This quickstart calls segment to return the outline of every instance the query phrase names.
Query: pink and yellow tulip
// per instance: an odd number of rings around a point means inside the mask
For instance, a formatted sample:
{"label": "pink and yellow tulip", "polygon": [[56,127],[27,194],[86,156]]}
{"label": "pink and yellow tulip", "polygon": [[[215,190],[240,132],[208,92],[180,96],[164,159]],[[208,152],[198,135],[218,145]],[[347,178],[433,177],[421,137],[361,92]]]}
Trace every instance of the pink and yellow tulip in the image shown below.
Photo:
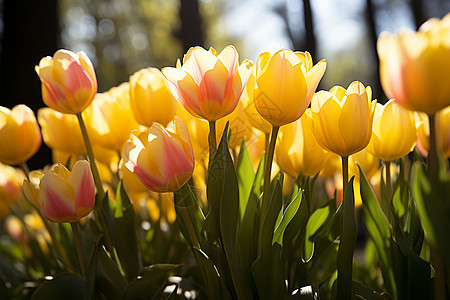
{"label": "pink and yellow tulip", "polygon": [[74,164],[72,171],[60,164],[55,164],[48,172],[44,173],[37,171],[30,172],[30,181],[24,179],[23,189],[25,195],[30,202],[39,209],[44,217],[53,222],[58,223],[63,223],[67,222],[72,223],[77,221],[81,218],[86,216],[92,211],[95,201],[95,192],[93,178],[88,161],[80,160]]}
{"label": "pink and yellow tulip", "polygon": [[209,121],[215,121],[231,113],[235,108],[252,71],[252,62],[245,60],[239,67],[238,62],[238,53],[233,46],[227,46],[219,55],[213,48],[208,51],[200,47],[190,48],[183,58],[183,65],[178,64],[178,68],[164,68],[162,71],[163,75],[169,80],[172,92],[176,100],[187,110],[196,117],[202,118]]}
{"label": "pink and yellow tulip", "polygon": [[53,57],[48,56],[41,59],[39,65],[35,69],[42,83],[42,95],[44,103],[48,106],[62,113],[69,113],[74,114],[81,113],[92,101],[97,91],[97,80],[93,66],[87,55],[83,52],[74,53],[67,50],[57,50]]}

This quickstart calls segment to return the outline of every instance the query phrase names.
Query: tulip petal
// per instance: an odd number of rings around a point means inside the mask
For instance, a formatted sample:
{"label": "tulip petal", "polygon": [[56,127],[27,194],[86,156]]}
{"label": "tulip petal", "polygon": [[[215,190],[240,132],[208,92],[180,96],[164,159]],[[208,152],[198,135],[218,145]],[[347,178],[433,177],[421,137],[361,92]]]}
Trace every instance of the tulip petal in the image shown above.
{"label": "tulip petal", "polygon": [[308,94],[307,99],[311,99],[313,95],[316,90],[318,85],[324,74],[326,69],[326,62],[325,60],[321,60],[308,71],[306,75],[306,82],[308,89]]}
{"label": "tulip petal", "polygon": [[85,216],[89,214],[93,208],[95,201],[95,191],[93,179],[90,167],[88,162],[84,160],[80,160],[75,163],[69,176],[67,181],[73,188],[75,192],[75,205],[77,213],[77,217],[80,218]]}

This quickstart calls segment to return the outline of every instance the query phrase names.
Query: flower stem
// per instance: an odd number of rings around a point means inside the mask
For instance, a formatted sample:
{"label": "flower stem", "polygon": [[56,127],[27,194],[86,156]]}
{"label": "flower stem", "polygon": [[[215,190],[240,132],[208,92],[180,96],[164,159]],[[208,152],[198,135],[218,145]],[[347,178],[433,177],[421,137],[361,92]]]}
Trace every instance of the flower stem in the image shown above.
{"label": "flower stem", "polygon": [[103,232],[105,236],[106,244],[109,251],[114,262],[118,262],[115,251],[112,241],[111,237],[104,213],[103,208],[103,202],[106,194],[103,188],[101,180],[98,169],[96,164],[92,146],[90,141],[86,127],[81,113],[76,113],[84,141],[93,176],[97,191],[97,198],[99,202],[97,206],[99,211],[96,211],[96,216],[99,218],[103,228]]}
{"label": "flower stem", "polygon": [[85,144],[86,149],[87,151],[87,155],[89,160],[93,175],[99,197],[100,201],[103,201],[104,195],[105,195],[97,166],[96,164],[94,155],[91,143],[88,134],[84,121],[80,112],[76,114]]}
{"label": "flower stem", "polygon": [[29,181],[30,177],[29,179],[30,170],[26,162],[25,161],[20,164],[20,168],[24,171],[26,177]]}
{"label": "flower stem", "polygon": [[386,189],[387,211],[389,212],[392,199],[392,193],[391,178],[391,174],[390,170],[391,165],[390,161],[386,161],[385,164],[385,180]]}
{"label": "flower stem", "polygon": [[343,190],[342,199],[344,199],[347,185],[348,183],[348,156],[343,156],[341,157],[342,165],[342,172],[343,186]]}
{"label": "flower stem", "polygon": [[72,230],[75,244],[79,260],[81,272],[84,278],[86,266],[84,257],[81,245],[81,241],[77,222],[72,222],[74,223],[70,223],[71,225]]}
{"label": "flower stem", "polygon": [[261,253],[261,241],[262,229],[265,217],[267,212],[268,206],[270,187],[270,182],[272,166],[277,136],[279,130],[279,126],[273,126],[268,150],[267,155],[265,160],[264,175],[263,195],[261,207],[261,211],[259,223],[258,238],[258,246],[257,250],[258,257]]}
{"label": "flower stem", "polygon": [[430,180],[434,180],[437,176],[438,166],[438,162],[436,133],[436,129],[435,122],[436,118],[435,115],[429,115],[429,133],[430,131],[429,138],[429,149],[427,158],[428,162],[428,173]]}
{"label": "flower stem", "polygon": [[188,233],[188,237],[191,241],[192,245],[192,250],[201,271],[205,284],[206,290],[209,291],[208,278],[206,274],[206,270],[201,257],[198,250],[202,250],[196,234],[192,221],[190,217],[186,206],[180,191],[174,193],[174,206],[179,208],[179,210],[181,213],[181,217],[186,227],[187,233]]}
{"label": "flower stem", "polygon": [[209,170],[217,150],[216,131],[216,121],[209,121],[209,129],[210,127],[209,136],[209,157],[208,172]]}

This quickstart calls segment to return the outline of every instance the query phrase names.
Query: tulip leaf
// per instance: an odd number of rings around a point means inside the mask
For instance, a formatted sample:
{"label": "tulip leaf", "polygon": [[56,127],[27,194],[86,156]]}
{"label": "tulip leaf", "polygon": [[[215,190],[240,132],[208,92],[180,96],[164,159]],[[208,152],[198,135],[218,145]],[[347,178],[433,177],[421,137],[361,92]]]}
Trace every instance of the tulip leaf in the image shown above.
{"label": "tulip leaf", "polygon": [[363,203],[363,210],[365,218],[365,222],[368,232],[376,247],[380,265],[387,291],[392,295],[397,295],[397,288],[394,276],[394,272],[392,267],[393,263],[391,255],[391,249],[390,242],[392,238],[391,235],[391,228],[381,208],[373,190],[359,165],[358,167],[360,174],[360,186],[361,196]]}
{"label": "tulip leaf", "polygon": [[126,290],[124,297],[126,299],[161,299],[164,289],[167,285],[168,278],[171,271],[175,270],[180,267],[180,265],[166,264],[156,264],[145,268],[136,278],[131,281]]}
{"label": "tulip leaf", "polygon": [[287,296],[286,287],[283,276],[281,260],[281,251],[282,247],[277,243],[269,245],[270,249],[265,249],[252,265],[251,269],[259,297],[253,297],[259,299],[285,299]]}
{"label": "tulip leaf", "polygon": [[[305,261],[309,261],[313,256],[317,250],[313,248],[315,248],[315,243],[316,238],[321,231],[326,228],[329,221],[335,212],[336,210],[336,200],[333,198],[325,203],[323,206],[315,210],[310,216],[306,225],[306,230],[305,241],[304,245],[303,258]],[[331,242],[335,240],[340,231],[338,227],[338,231],[336,236]],[[339,224],[340,220],[336,222]]]}
{"label": "tulip leaf", "polygon": [[387,299],[389,298],[385,297],[377,292],[372,290],[369,288],[355,281],[352,282],[352,287],[353,299],[358,298],[356,299],[376,300]]}
{"label": "tulip leaf", "polygon": [[237,234],[237,250],[238,261],[244,270],[249,270],[256,257],[257,249],[257,232],[259,224],[259,217],[260,213],[258,204],[261,200],[261,187],[263,182],[264,170],[264,155],[263,155],[258,166],[257,171],[254,177],[251,190],[244,215]]}
{"label": "tulip leaf", "polygon": [[32,295],[31,299],[36,300],[59,299],[70,299],[77,300],[88,299],[86,282],[80,277],[74,274],[68,273],[64,273],[57,276],[51,280],[47,281],[36,290]]}
{"label": "tulip leaf", "polygon": [[272,243],[276,242],[283,246],[283,237],[285,230],[293,218],[297,213],[299,210],[302,199],[303,192],[300,190],[295,196],[293,200],[290,203],[282,215],[282,218],[280,222],[275,230],[273,237]]}
{"label": "tulip leaf", "polygon": [[135,219],[135,213],[133,205],[131,203],[129,198],[124,189],[122,180],[120,181],[117,189],[116,198],[116,205],[114,215],[114,243],[122,266],[128,281],[132,280],[138,273],[142,269],[142,265],[137,241]]}
{"label": "tulip leaf", "polygon": [[357,229],[355,212],[354,191],[353,185],[354,175],[348,183],[346,188],[342,205],[343,206],[343,210],[340,241],[337,259],[337,268],[338,272],[337,281],[337,299],[351,299],[352,283],[353,255],[356,242],[357,233]]}
{"label": "tulip leaf", "polygon": [[295,290],[293,293],[289,298],[289,299],[294,300],[314,300],[319,298],[318,291],[318,286],[308,285]]}
{"label": "tulip leaf", "polygon": [[255,175],[251,158],[246,145],[245,140],[243,140],[237,160],[236,165],[236,169],[238,177],[239,189],[239,198],[240,216],[242,217],[244,216],[248,201],[251,192],[252,186],[252,182]]}

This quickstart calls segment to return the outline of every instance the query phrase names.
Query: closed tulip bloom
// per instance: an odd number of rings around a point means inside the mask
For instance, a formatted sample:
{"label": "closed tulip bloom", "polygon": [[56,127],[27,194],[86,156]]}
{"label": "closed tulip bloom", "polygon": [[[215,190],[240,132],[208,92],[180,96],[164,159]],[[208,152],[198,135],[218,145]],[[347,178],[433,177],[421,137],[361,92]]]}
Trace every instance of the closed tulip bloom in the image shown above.
{"label": "closed tulip bloom", "polygon": [[139,126],[135,120],[129,105],[114,97],[107,93],[98,93],[94,98],[90,106],[83,112],[83,116],[87,125],[90,129],[90,136],[94,144],[98,144],[102,147],[118,151],[122,151],[132,129],[135,129]]}
{"label": "closed tulip bloom", "polygon": [[147,69],[142,69],[135,73],[130,77],[130,101],[132,110],[137,121],[142,125],[149,127],[151,126],[153,122],[158,122],[165,126],[172,120],[175,114],[175,100],[171,94],[169,84],[158,69],[154,68],[145,68]]}
{"label": "closed tulip bloom", "polygon": [[43,139],[46,145],[50,148],[78,154],[85,154],[86,152],[82,135],[77,119],[75,115],[64,114],[50,108],[46,107],[38,110],[37,115],[38,121],[41,127]]}
{"label": "closed tulip bloom", "polygon": [[263,118],[274,126],[281,126],[297,120],[304,112],[309,105],[313,95],[326,69],[326,61],[322,60],[314,66],[311,56],[308,52],[294,52],[290,50],[281,50],[272,55],[266,52],[259,55],[256,68],[256,84],[253,97],[256,108]]}
{"label": "closed tulip bloom", "polygon": [[67,113],[76,114],[82,112],[92,101],[97,91],[97,80],[93,66],[87,55],[83,52],[74,53],[67,50],[57,50],[53,57],[48,56],[41,59],[39,65],[35,69],[42,83],[42,95],[44,103],[48,106],[62,113]]}
{"label": "closed tulip bloom", "polygon": [[170,123],[166,129],[160,123],[155,123],[146,131],[141,131],[135,130],[131,133],[130,138],[126,144],[123,157],[125,166],[136,175],[142,184],[149,189],[156,192],[174,192],[179,190],[191,177],[194,169],[194,156],[187,129],[181,118],[175,117],[174,121]]}
{"label": "closed tulip bloom", "polygon": [[312,120],[307,110],[305,114],[303,114],[299,120],[281,127],[276,152],[276,161],[281,170],[296,179],[299,175],[308,176],[313,176],[320,171],[324,163],[326,156],[326,152],[315,140],[312,130]]}
{"label": "closed tulip bloom", "polygon": [[337,154],[343,157],[356,153],[366,147],[370,140],[372,132],[372,126],[376,100],[371,102],[372,94],[370,87],[365,88],[362,83],[355,81],[349,85],[348,89],[338,86],[333,87],[329,92],[325,91],[321,91],[315,94],[312,101],[312,108],[314,135],[320,146],[329,151]]}
{"label": "closed tulip bloom", "polygon": [[34,171],[30,173],[30,181],[24,180],[23,190],[25,195],[29,201],[40,210],[43,216],[52,222],[61,223],[67,222],[72,223],[87,215],[92,211],[95,201],[95,192],[93,179],[89,164],[86,160],[79,160],[74,165],[72,171],[69,171],[64,165],[58,164],[53,165],[51,169],[45,173]]}
{"label": "closed tulip bloom", "polygon": [[0,163],[0,220],[10,212],[9,206],[19,200],[23,198],[22,189],[22,183],[25,178],[24,173],[20,170],[11,166]]}
{"label": "closed tulip bloom", "polygon": [[[438,151],[446,158],[450,158],[450,106],[449,106],[436,113],[435,128],[436,126],[436,142]],[[429,143],[429,123],[427,115],[422,113],[417,113],[415,117],[417,128],[417,148],[421,155],[425,157],[428,155]]]}
{"label": "closed tulip bloom", "polygon": [[194,116],[210,121],[215,121],[231,113],[235,108],[252,71],[252,62],[245,60],[239,67],[238,60],[238,53],[233,46],[228,46],[219,54],[213,49],[208,51],[200,47],[190,48],[184,57],[182,67],[178,63],[178,68],[164,68],[162,71],[163,75],[169,80],[172,92],[178,102]]}
{"label": "closed tulip bloom", "polygon": [[256,70],[254,69],[249,79],[240,99],[240,102],[243,103],[244,118],[248,123],[249,125],[266,134],[270,134],[272,129],[272,125],[266,120],[262,117],[260,113],[256,109],[253,96],[256,83]]}
{"label": "closed tulip bloom", "polygon": [[380,75],[383,88],[388,97],[394,98],[404,107],[411,110],[423,112],[432,115],[450,104],[450,75],[448,71],[450,67],[450,13],[441,20],[433,18],[423,24],[417,32],[400,32],[396,35],[384,33],[379,36],[377,47],[380,60]]}
{"label": "closed tulip bloom", "polygon": [[372,133],[371,139],[367,147],[367,150],[374,155],[384,161],[392,161],[407,155],[414,147],[416,143],[416,129],[414,117],[414,113],[400,106],[396,101],[391,100],[384,105],[377,103],[375,110]]}
{"label": "closed tulip bloom", "polygon": [[39,150],[41,143],[41,133],[34,114],[31,109],[24,105],[17,105],[11,110],[5,107],[0,107],[0,162],[11,165],[16,165],[26,161],[34,155]]}

